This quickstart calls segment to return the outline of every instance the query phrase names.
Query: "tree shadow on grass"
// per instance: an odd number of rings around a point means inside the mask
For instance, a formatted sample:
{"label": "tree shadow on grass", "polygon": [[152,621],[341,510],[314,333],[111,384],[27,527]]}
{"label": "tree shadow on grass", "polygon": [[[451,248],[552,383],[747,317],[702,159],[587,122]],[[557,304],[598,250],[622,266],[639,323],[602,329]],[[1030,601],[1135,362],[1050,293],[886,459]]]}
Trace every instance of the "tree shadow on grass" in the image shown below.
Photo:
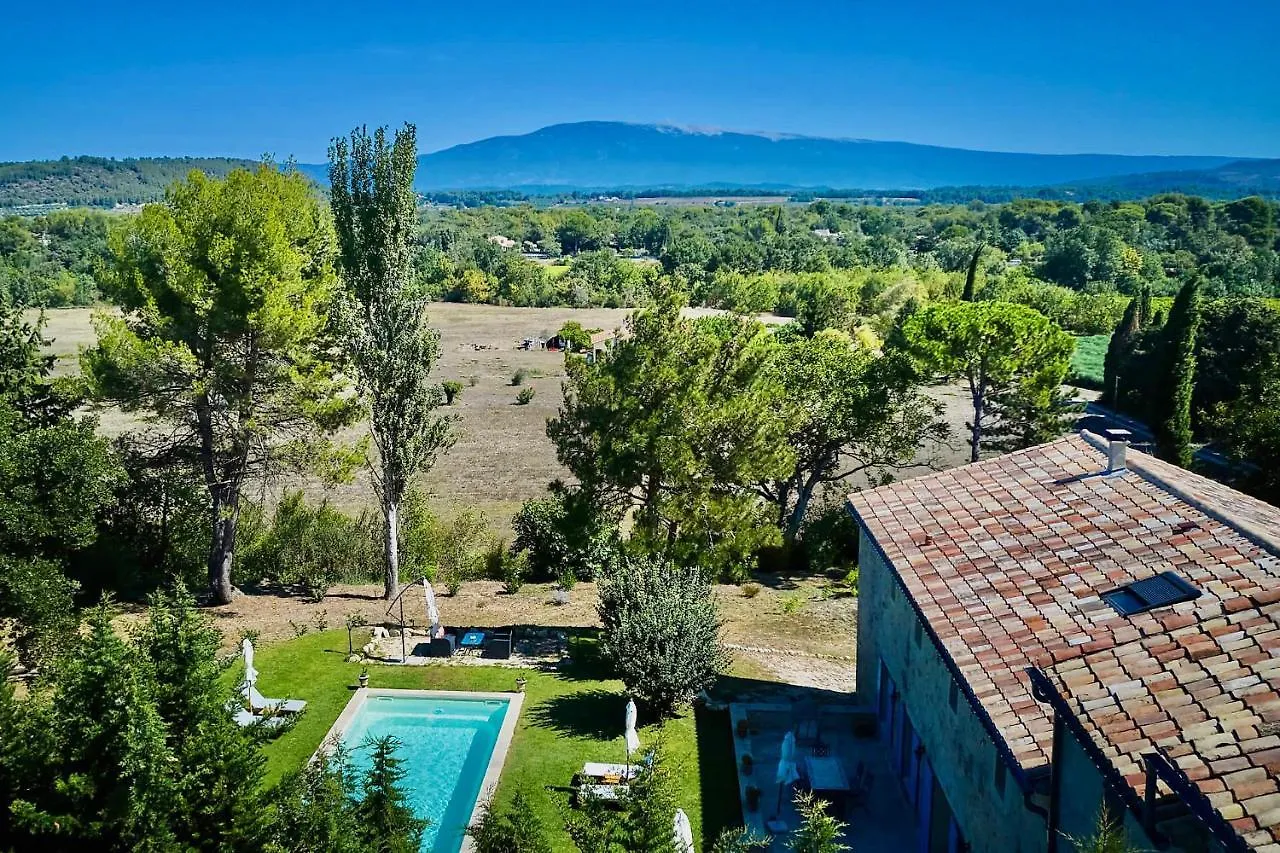
{"label": "tree shadow on grass", "polygon": [[525,712],[534,726],[553,730],[559,735],[602,740],[613,740],[622,736],[626,698],[622,693],[599,689],[590,689],[554,696],[540,703]]}

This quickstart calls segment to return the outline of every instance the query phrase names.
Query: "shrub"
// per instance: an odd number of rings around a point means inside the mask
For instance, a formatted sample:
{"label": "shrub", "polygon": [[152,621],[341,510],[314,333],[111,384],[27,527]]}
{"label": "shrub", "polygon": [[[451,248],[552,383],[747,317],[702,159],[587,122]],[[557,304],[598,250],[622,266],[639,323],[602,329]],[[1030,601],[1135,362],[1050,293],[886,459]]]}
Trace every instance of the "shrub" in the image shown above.
{"label": "shrub", "polygon": [[446,405],[452,405],[456,397],[460,395],[464,387],[462,383],[456,380],[445,380],[441,385],[444,396]]}
{"label": "shrub", "polygon": [[529,375],[528,369],[521,367],[514,372],[510,380],[510,384],[513,386],[519,386],[523,385]]}
{"label": "shrub", "polygon": [[312,600],[321,600],[332,585],[341,581],[359,581],[381,576],[381,545],[373,538],[374,525],[370,517],[352,518],[323,503],[317,506],[307,505],[300,490],[285,492],[268,527],[251,545],[244,559],[247,573],[284,585],[296,585]]}
{"label": "shrub", "polygon": [[479,818],[466,830],[472,837],[476,853],[551,853],[551,847],[540,819],[530,803],[523,789],[517,789],[508,805],[500,809],[495,807],[490,797],[481,807]]}
{"label": "shrub", "polygon": [[793,615],[798,612],[804,607],[808,600],[806,596],[800,593],[796,593],[780,599],[780,607],[784,615]]}
{"label": "shrub", "polygon": [[525,387],[520,390],[516,397],[516,403],[519,405],[526,405],[531,402],[535,395],[535,389],[531,387]]}
{"label": "shrub", "polygon": [[788,848],[799,853],[840,853],[851,848],[838,841],[847,825],[827,813],[828,803],[815,797],[810,793],[797,794],[795,801],[796,808],[801,818],[801,824],[793,831]]}
{"label": "shrub", "polygon": [[845,570],[857,563],[859,535],[856,523],[840,503],[830,500],[807,517],[802,528],[801,537],[809,570],[814,573],[826,572],[831,569]]}
{"label": "shrub", "polygon": [[754,598],[760,593],[762,588],[760,584],[755,582],[749,582],[741,585],[740,589],[744,597],[749,598]]}
{"label": "shrub", "polygon": [[513,550],[528,553],[529,578],[539,581],[555,579],[564,582],[571,574],[573,580],[590,580],[612,562],[616,553],[617,539],[616,527],[607,523],[587,501],[581,499],[576,493],[557,491],[550,496],[526,501],[511,522],[515,537],[512,546]]}
{"label": "shrub", "polygon": [[710,584],[695,567],[681,567],[653,558],[625,558],[600,581],[598,611],[602,623],[601,652],[612,664],[631,694],[640,699],[654,715],[665,718],[711,684],[727,663],[727,656],[718,639],[720,619]]}
{"label": "shrub", "polygon": [[72,639],[78,622],[74,605],[77,584],[65,576],[56,563],[41,559],[28,559],[0,556],[0,622],[11,620],[14,626],[14,638],[21,662],[29,666],[52,656],[64,645]]}
{"label": "shrub", "polygon": [[506,552],[502,564],[502,579],[504,592],[513,595],[517,593],[523,585],[528,569],[528,561],[527,554]]}

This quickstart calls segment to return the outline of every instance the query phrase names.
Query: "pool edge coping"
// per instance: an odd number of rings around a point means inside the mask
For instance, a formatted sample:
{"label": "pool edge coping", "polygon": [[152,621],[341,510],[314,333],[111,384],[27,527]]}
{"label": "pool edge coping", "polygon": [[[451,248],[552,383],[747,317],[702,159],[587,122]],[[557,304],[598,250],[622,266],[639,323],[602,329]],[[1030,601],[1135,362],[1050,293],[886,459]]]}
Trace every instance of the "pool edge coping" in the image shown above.
{"label": "pool edge coping", "polygon": [[[467,826],[475,822],[484,803],[495,794],[508,751],[512,743],[525,696],[523,692],[456,691],[403,688],[367,688],[358,688],[323,738],[312,758],[324,751],[346,729],[357,712],[371,696],[395,696],[416,698],[498,700],[507,702],[507,711],[497,737],[475,802]],[[474,853],[472,837],[464,832],[460,853]]]}

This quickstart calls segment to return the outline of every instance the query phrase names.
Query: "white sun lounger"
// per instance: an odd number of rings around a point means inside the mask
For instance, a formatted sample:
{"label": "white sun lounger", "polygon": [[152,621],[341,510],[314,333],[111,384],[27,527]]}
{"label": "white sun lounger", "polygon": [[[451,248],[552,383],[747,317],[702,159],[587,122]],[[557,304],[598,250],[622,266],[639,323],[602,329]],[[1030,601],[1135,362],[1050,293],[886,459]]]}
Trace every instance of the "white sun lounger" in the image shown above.
{"label": "white sun lounger", "polygon": [[246,683],[242,690],[244,696],[254,713],[261,713],[267,711],[275,711],[287,714],[294,714],[299,713],[305,708],[307,703],[303,700],[287,700],[271,699],[263,697],[252,684]]}
{"label": "white sun lounger", "polygon": [[627,779],[638,773],[640,766],[636,764],[629,765],[608,763],[586,762],[581,772],[583,776],[599,779],[611,777],[622,779]]}
{"label": "white sun lounger", "polygon": [[606,801],[615,801],[628,789],[628,785],[615,785],[590,784],[579,786],[579,796]]}
{"label": "white sun lounger", "polygon": [[286,724],[286,718],[278,716],[267,717],[259,716],[244,708],[240,708],[233,711],[233,719],[239,726],[247,727],[259,724],[263,725],[266,729],[274,729]]}

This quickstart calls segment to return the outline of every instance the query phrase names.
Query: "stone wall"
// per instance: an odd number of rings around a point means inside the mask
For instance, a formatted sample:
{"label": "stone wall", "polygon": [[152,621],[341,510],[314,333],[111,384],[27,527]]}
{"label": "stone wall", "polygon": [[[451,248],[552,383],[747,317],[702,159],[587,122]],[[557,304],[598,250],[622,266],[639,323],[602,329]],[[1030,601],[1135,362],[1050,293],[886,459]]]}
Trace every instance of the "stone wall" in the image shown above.
{"label": "stone wall", "polygon": [[[1045,818],[1027,809],[1012,767],[996,770],[1000,758],[985,727],[962,690],[953,685],[951,673],[893,573],[875,547],[869,534],[861,529],[859,553],[859,612],[857,642],[858,703],[871,708],[879,708],[880,665],[884,664],[897,687],[939,785],[944,792],[960,829],[976,853],[1039,853],[1048,847]],[[1003,775],[1003,793],[996,788]]]}

